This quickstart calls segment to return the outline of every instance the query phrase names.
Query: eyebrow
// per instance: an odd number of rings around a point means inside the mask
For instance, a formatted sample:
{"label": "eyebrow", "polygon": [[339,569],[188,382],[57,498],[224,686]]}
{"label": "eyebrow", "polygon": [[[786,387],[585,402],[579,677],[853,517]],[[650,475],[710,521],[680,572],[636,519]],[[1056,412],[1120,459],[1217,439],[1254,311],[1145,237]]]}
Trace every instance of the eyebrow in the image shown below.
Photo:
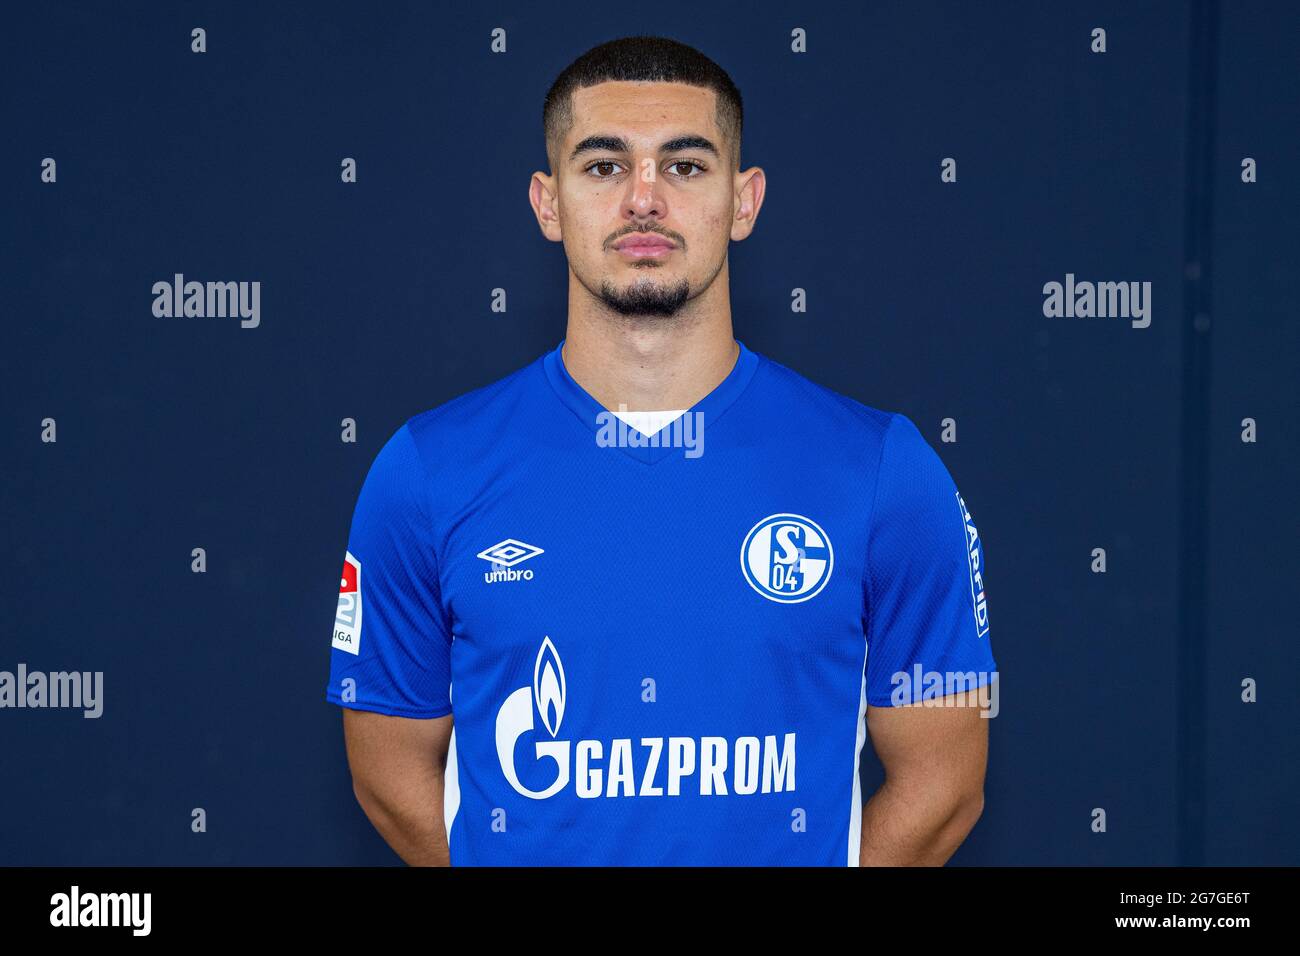
{"label": "eyebrow", "polygon": [[[577,144],[570,156],[571,161],[586,152],[604,151],[623,153],[632,152],[623,137],[600,134],[586,137]],[[709,152],[716,158],[720,158],[719,151],[712,141],[702,136],[691,134],[687,134],[666,141],[660,145],[659,152],[664,153],[687,149],[699,149]]]}

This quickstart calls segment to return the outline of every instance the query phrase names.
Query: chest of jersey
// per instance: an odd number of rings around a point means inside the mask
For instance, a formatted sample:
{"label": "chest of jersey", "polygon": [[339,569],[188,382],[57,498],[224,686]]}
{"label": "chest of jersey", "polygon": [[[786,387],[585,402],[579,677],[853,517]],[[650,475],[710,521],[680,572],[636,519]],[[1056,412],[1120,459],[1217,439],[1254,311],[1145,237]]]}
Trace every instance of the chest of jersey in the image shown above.
{"label": "chest of jersey", "polygon": [[495,477],[446,534],[438,557],[443,601],[452,622],[452,694],[457,720],[501,766],[500,785],[521,796],[707,796],[788,793],[828,775],[842,785],[858,718],[866,649],[862,623],[865,513],[848,478],[771,468],[759,457],[719,450],[711,457],[645,464],[606,448],[569,468],[543,454]]}

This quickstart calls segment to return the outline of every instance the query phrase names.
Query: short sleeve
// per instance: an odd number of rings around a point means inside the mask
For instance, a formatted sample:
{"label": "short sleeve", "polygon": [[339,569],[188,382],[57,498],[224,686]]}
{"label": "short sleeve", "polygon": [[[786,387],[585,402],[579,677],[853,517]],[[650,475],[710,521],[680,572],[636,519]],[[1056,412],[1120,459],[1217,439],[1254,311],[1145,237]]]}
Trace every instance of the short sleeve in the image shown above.
{"label": "short sleeve", "polygon": [[340,591],[333,633],[327,700],[345,707],[407,717],[430,718],[451,714],[451,632],[442,609],[434,544],[428,510],[428,488],[425,471],[408,422],[392,435],[373,460],[355,505],[340,581]]}
{"label": "short sleeve", "polygon": [[984,686],[996,677],[996,664],[991,650],[983,549],[973,516],[939,456],[907,416],[895,413],[885,431],[872,513],[864,589],[867,606],[867,700],[873,706],[900,705]]}

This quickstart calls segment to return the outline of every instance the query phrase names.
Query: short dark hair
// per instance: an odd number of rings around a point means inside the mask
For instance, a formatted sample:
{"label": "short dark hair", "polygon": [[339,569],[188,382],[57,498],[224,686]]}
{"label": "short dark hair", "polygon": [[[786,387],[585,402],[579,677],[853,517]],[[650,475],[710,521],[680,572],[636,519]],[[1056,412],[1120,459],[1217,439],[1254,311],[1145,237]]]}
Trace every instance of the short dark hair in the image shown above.
{"label": "short dark hair", "polygon": [[585,52],[558,76],[545,97],[543,109],[543,125],[547,152],[553,173],[558,167],[558,146],[573,124],[572,95],[575,90],[610,81],[645,81],[678,82],[714,90],[717,97],[716,121],[721,133],[732,143],[732,158],[738,168],[743,120],[743,104],[740,92],[726,72],[712,60],[694,48],[669,38],[653,36],[630,36],[606,42]]}

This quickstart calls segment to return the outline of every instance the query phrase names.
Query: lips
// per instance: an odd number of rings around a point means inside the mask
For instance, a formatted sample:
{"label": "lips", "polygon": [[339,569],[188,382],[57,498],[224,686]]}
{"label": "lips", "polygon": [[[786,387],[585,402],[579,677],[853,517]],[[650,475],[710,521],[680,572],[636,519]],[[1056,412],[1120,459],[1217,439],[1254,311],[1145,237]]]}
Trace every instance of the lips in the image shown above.
{"label": "lips", "polygon": [[674,243],[662,236],[655,234],[635,234],[624,237],[615,244],[615,249],[626,259],[646,260],[667,258],[676,247]]}

